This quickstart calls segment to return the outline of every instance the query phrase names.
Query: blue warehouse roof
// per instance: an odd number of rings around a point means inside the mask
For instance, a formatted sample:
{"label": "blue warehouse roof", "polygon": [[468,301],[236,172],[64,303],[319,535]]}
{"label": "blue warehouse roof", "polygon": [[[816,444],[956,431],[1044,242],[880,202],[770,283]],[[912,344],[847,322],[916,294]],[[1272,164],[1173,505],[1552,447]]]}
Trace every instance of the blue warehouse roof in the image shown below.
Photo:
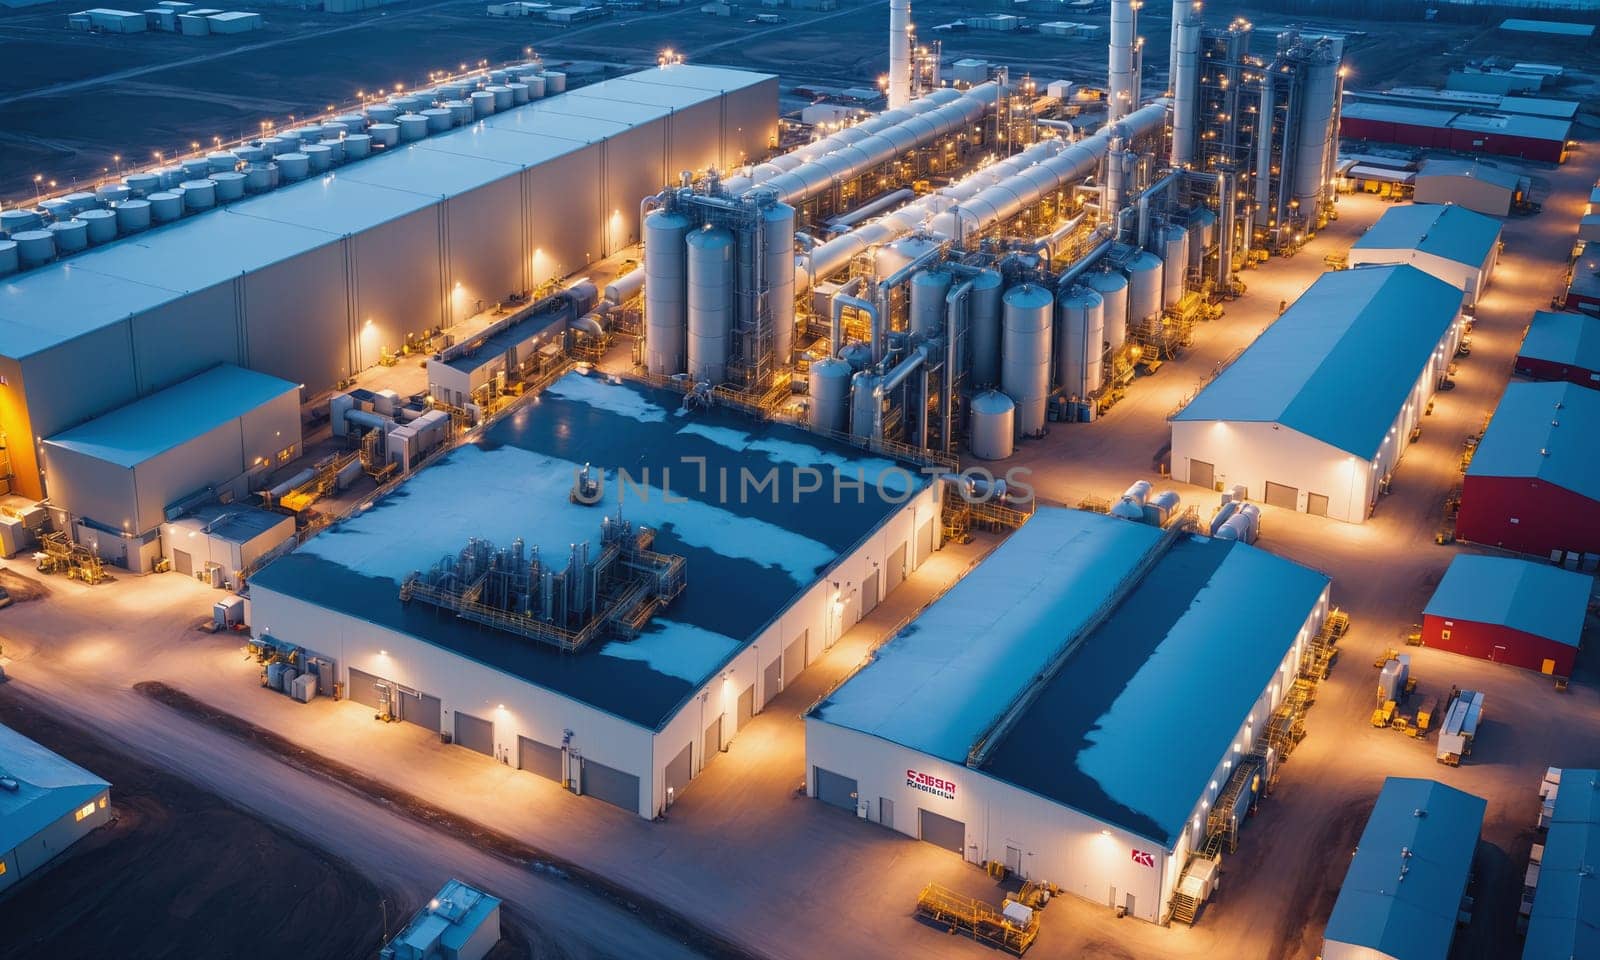
{"label": "blue warehouse roof", "polygon": [[1566,382],[1528,383],[1514,382],[1509,384],[1468,468],[1466,476],[1529,478],[1541,480],[1591,499],[1600,500],[1600,445],[1593,439],[1600,435],[1600,392]]}
{"label": "blue warehouse roof", "polygon": [[[280,593],[403,633],[654,730],[685,700],[836,563],[880,526],[927,478],[790,426],[750,420],[723,408],[685,413],[678,393],[570,373],[524,407],[414,476],[367,511],[331,528],[253,576],[252,588]],[[654,550],[687,557],[687,589],[632,641],[612,640],[575,654],[445,616],[423,603],[401,604],[398,589],[405,577],[461,550],[473,536],[507,548],[516,537],[562,567],[572,544],[587,541],[596,557],[602,517],[619,515],[657,530]],[[603,501],[592,507],[568,500],[576,473],[588,462],[606,473]],[[824,476],[820,490],[795,490],[795,467],[816,467]],[[780,490],[740,494],[741,475],[757,481],[778,470]],[[835,477],[852,482],[865,478],[864,492],[844,485],[835,497]],[[625,469],[639,487],[619,485],[617,468]],[[314,637],[283,637],[315,648]],[[895,499],[878,494],[878,477]]]}
{"label": "blue warehouse roof", "polygon": [[[1100,627],[1087,636],[990,753],[984,773],[1171,847],[1261,692],[1266,689],[1328,583],[1326,576],[1245,545],[1185,535],[1177,541]],[[817,707],[813,717],[960,763],[998,717],[1139,563],[1162,535],[1156,528],[1095,514],[1045,507],[953,589],[879,650],[874,660]],[[1169,749],[1175,729],[1185,730],[1185,750]],[[1238,597],[1251,596],[1249,617],[1238,616]]]}
{"label": "blue warehouse roof", "polygon": [[1545,844],[1521,960],[1564,960],[1600,956],[1600,876],[1595,873],[1595,865],[1600,862],[1600,770],[1564,768]]}
{"label": "blue warehouse roof", "polygon": [[1503,626],[1574,647],[1578,647],[1593,582],[1592,577],[1538,562],[1514,558],[1457,554],[1423,612],[1428,615]]}
{"label": "blue warehouse roof", "polygon": [[[1409,204],[1391,207],[1352,245],[1352,251],[1373,250],[1415,250],[1474,267],[1482,265],[1501,236],[1501,224],[1497,219],[1451,204]],[[1429,173],[1429,167],[1424,167],[1423,174]]]}
{"label": "blue warehouse roof", "polygon": [[51,824],[96,798],[109,787],[109,783],[8,727],[0,726],[0,775],[16,780],[19,788],[15,791],[0,789],[0,855],[7,854]]}
{"label": "blue warehouse roof", "polygon": [[1385,782],[1362,835],[1324,934],[1324,941],[1365,947],[1396,960],[1444,960],[1448,955],[1486,809],[1486,800],[1431,780],[1390,777]]}
{"label": "blue warehouse roof", "polygon": [[1461,296],[1459,289],[1410,265],[1384,265],[1324,274],[1229,367],[1172,419],[1179,421],[1231,421],[1276,422],[1363,459],[1373,458],[1434,351],[1458,315]]}
{"label": "blue warehouse roof", "polygon": [[1560,364],[1600,373],[1600,320],[1579,313],[1537,311],[1517,356]]}

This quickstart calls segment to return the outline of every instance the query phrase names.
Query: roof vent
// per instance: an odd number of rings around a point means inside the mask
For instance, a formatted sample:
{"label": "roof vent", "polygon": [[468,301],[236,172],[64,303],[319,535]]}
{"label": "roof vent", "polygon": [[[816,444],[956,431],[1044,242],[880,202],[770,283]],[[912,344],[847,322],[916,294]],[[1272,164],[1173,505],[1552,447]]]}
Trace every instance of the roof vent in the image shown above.
{"label": "roof vent", "polygon": [[1564,408],[1564,401],[1556,401],[1554,405],[1557,410]]}
{"label": "roof vent", "polygon": [[1559,427],[1559,419],[1552,419],[1551,424],[1552,428]]}
{"label": "roof vent", "polygon": [[18,792],[20,788],[19,782],[10,776],[0,775],[0,788],[8,792]]}
{"label": "roof vent", "polygon": [[1539,452],[1541,456],[1549,456],[1549,452],[1547,448],[1541,448]]}

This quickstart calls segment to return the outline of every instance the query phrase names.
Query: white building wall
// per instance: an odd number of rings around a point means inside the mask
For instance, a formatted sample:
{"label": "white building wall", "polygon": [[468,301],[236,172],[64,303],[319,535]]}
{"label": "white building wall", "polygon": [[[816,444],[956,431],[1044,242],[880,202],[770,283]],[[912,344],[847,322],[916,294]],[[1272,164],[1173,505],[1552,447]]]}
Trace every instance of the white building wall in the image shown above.
{"label": "white building wall", "polygon": [[1327,940],[1324,940],[1320,956],[1321,960],[1401,960],[1395,956],[1370,947]]}
{"label": "white building wall", "polygon": [[25,840],[12,850],[0,852],[0,860],[4,861],[6,869],[0,876],[0,893],[18,882],[28,875],[39,870],[77,841],[110,820],[112,815],[108,800],[110,791],[104,791],[86,804],[93,809],[81,821],[77,817],[77,811],[70,811]]}

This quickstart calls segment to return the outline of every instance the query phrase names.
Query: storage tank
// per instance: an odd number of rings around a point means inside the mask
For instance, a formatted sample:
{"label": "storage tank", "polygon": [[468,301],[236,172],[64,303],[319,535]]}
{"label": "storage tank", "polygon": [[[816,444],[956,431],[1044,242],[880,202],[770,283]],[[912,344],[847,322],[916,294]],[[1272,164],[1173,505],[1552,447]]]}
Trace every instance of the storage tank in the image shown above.
{"label": "storage tank", "polygon": [[117,235],[116,216],[112,210],[93,209],[79,213],[77,220],[86,224],[88,241],[92,244],[101,244],[115,240]]}
{"label": "storage tank", "polygon": [[734,278],[734,234],[727,228],[708,226],[689,234],[686,241],[687,257],[687,307],[688,311],[687,372],[694,381],[718,384],[725,382],[734,312],[733,298]]}
{"label": "storage tank", "polygon": [[996,390],[987,390],[975,396],[970,403],[971,416],[969,446],[971,454],[978,459],[996,461],[1009,458],[1013,454],[1016,433],[1015,418],[1015,405],[1009,396]]}
{"label": "storage tank", "polygon": [[1151,494],[1153,488],[1151,482],[1144,480],[1137,480],[1124,491],[1123,498],[1133,500],[1142,507],[1147,501]]}
{"label": "storage tank", "polygon": [[1099,293],[1083,284],[1076,284],[1057,302],[1057,314],[1061,323],[1056,333],[1057,355],[1056,365],[1060,388],[1074,399],[1085,399],[1100,388],[1103,377],[1104,327],[1104,302]]}
{"label": "storage tank", "polygon": [[1145,517],[1144,504],[1128,496],[1124,496],[1111,506],[1109,512],[1111,516],[1123,519],[1144,523]]}
{"label": "storage tank", "polygon": [[216,199],[215,184],[209,179],[186,181],[180,185],[184,192],[183,197],[185,208],[192,211],[209,209],[215,205]]}
{"label": "storage tank", "polygon": [[21,232],[41,229],[43,225],[43,219],[40,214],[31,210],[9,209],[0,211],[0,232],[11,235]]}
{"label": "storage tank", "polygon": [[1237,513],[1240,504],[1234,500],[1223,503],[1217,514],[1213,517],[1209,525],[1209,532],[1211,536],[1216,537],[1221,527]]}
{"label": "storage tank", "polygon": [[128,199],[131,195],[130,189],[125,184],[118,183],[114,184],[104,184],[96,188],[95,194],[100,204],[115,203]]}
{"label": "storage tank", "polygon": [[529,102],[530,96],[528,85],[515,81],[505,83],[506,88],[510,90],[512,98],[513,105],[521,105]]}
{"label": "storage tank", "polygon": [[182,169],[176,166],[157,168],[154,172],[158,178],[162,190],[169,190],[176,188],[186,177]]}
{"label": "storage tank", "polygon": [[49,225],[46,229],[53,235],[55,249],[64,254],[88,249],[89,241],[88,223],[84,220],[74,219],[58,221]]}
{"label": "storage tank", "polygon": [[669,376],[685,372],[687,316],[687,249],[685,243],[691,224],[686,216],[673,211],[657,210],[646,216],[643,227],[645,280],[644,305],[646,368],[652,375]]}
{"label": "storage tank", "polygon": [[873,393],[882,378],[868,371],[859,371],[853,376],[851,384],[850,425],[851,435],[859,439],[872,439],[876,432],[879,415],[883,401]]}
{"label": "storage tank", "polygon": [[1145,503],[1146,521],[1158,526],[1164,526],[1173,519],[1181,502],[1181,497],[1177,492],[1168,490],[1157,494]]}
{"label": "storage tank", "polygon": [[1044,429],[1051,378],[1053,313],[1054,298],[1048,289],[1032,283],[1024,283],[1007,290],[1003,298],[1001,370],[1001,388],[1014,402],[1017,408],[1015,425],[1018,436],[1034,436]]}
{"label": "storage tank", "polygon": [[542,99],[546,94],[547,83],[545,77],[541,74],[523,74],[522,81],[528,88],[530,100]]}
{"label": "storage tank", "polygon": [[399,132],[399,139],[403,142],[412,142],[420,140],[426,137],[428,132],[428,123],[427,119],[417,114],[401,114],[396,121]]}
{"label": "storage tank", "polygon": [[316,174],[325,172],[332,167],[332,151],[327,147],[319,143],[302,144],[300,153],[307,158],[309,173]]}
{"label": "storage tank", "polygon": [[234,149],[234,153],[243,164],[257,163],[268,159],[267,151],[262,146],[244,145]]}
{"label": "storage tank", "polygon": [[909,329],[911,333],[926,337],[934,337],[942,334],[945,324],[946,304],[945,299],[952,286],[952,277],[948,271],[936,269],[921,269],[914,274],[909,283]]}
{"label": "storage tank", "polygon": [[72,204],[63,198],[48,198],[39,202],[37,208],[44,216],[43,223],[47,224],[54,221],[70,220],[74,212]]}
{"label": "storage tank", "polygon": [[493,100],[494,111],[498,112],[510,109],[514,104],[513,94],[509,87],[500,84],[496,84],[485,88],[484,92],[490,94]]}
{"label": "storage tank", "polygon": [[368,131],[374,144],[386,147],[393,147],[399,143],[399,128],[397,124],[384,122],[376,122],[369,126]]}
{"label": "storage tank", "polygon": [[442,107],[450,113],[453,124],[459,126],[471,123],[475,115],[474,107],[469,100],[451,100],[443,103]]}
{"label": "storage tank", "polygon": [[1201,206],[1190,213],[1187,226],[1189,233],[1189,266],[1197,270],[1202,264],[1204,254],[1217,240],[1217,219],[1215,213]]}
{"label": "storage tank", "polygon": [[65,195],[62,199],[70,205],[74,213],[95,208],[98,204],[98,199],[93,192],[77,191]]}
{"label": "storage tank", "polygon": [[832,356],[811,361],[808,378],[808,390],[810,399],[809,422],[813,430],[842,433],[848,429],[850,388],[853,372],[848,361]]}
{"label": "storage tank", "polygon": [[1128,281],[1121,273],[1104,270],[1090,271],[1082,277],[1082,283],[1101,295],[1103,304],[1104,338],[1113,351],[1121,348],[1126,339],[1128,312]]}
{"label": "storage tank", "polygon": [[149,194],[159,190],[159,178],[149,173],[131,174],[124,178],[124,182],[129,188],[132,195],[141,198],[147,198]]}
{"label": "storage tank", "polygon": [[302,146],[309,143],[315,143],[326,137],[322,125],[312,124],[290,131],[290,135],[296,138]]}
{"label": "storage tank", "polygon": [[393,123],[400,114],[402,110],[390,104],[373,104],[365,107],[365,115],[370,123]]}
{"label": "storage tank", "polygon": [[244,173],[246,190],[250,193],[261,193],[272,189],[277,185],[278,167],[276,162],[254,163],[246,167]]}
{"label": "storage tank", "polygon": [[258,143],[268,157],[275,157],[284,153],[293,152],[298,149],[298,140],[292,139],[285,136],[273,136],[262,140]]}
{"label": "storage tank", "polygon": [[318,142],[325,142],[329,140],[337,140],[341,139],[350,132],[346,125],[337,121],[330,121],[323,124],[322,129],[322,136]]}
{"label": "storage tank", "polygon": [[969,296],[969,339],[971,355],[970,385],[974,387],[991,387],[1000,383],[1001,304],[1003,292],[1003,277],[997,271],[983,270],[973,278],[973,286]]}
{"label": "storage tank", "polygon": [[215,197],[218,202],[226,202],[243,197],[245,192],[245,178],[243,174],[231,171],[212,174],[209,179],[215,184]]}
{"label": "storage tank", "polygon": [[19,269],[18,244],[13,240],[0,240],[0,276],[5,276],[15,272]]}
{"label": "storage tank", "polygon": [[1328,36],[1309,42],[1311,49],[1306,52],[1302,106],[1293,173],[1293,198],[1298,201],[1301,216],[1314,219],[1318,201],[1327,191],[1324,164],[1331,147],[1336,147],[1337,135],[1333,120],[1338,86],[1337,73],[1341,64],[1343,39]]}
{"label": "storage tank", "polygon": [[324,139],[317,145],[327,150],[332,165],[337,165],[345,161],[345,141],[342,137],[338,139]]}
{"label": "storage tank", "polygon": [[494,113],[495,109],[494,105],[495,101],[494,95],[486,91],[477,91],[470,94],[469,99],[473,106],[475,117],[486,117]]}
{"label": "storage tank", "polygon": [[1189,262],[1189,234],[1185,227],[1171,223],[1164,229],[1161,243],[1163,267],[1163,296],[1162,303],[1164,307],[1175,306],[1182,298],[1185,291],[1187,270]]}
{"label": "storage tank", "polygon": [[150,201],[143,199],[131,199],[119,203],[115,209],[117,229],[120,234],[132,234],[146,229],[150,226],[152,213]]}
{"label": "storage tank", "polygon": [[185,178],[190,180],[202,178],[211,172],[210,162],[204,158],[192,158],[181,161],[180,167]]}
{"label": "storage tank", "polygon": [[1149,251],[1141,251],[1130,260],[1126,268],[1128,283],[1128,324],[1132,326],[1141,324],[1160,313],[1162,306],[1162,261]]}
{"label": "storage tank", "polygon": [[1251,539],[1249,523],[1242,515],[1236,514],[1220,525],[1214,534],[1215,538],[1221,540],[1235,540],[1246,543],[1250,543]]}
{"label": "storage tank", "polygon": [[279,155],[276,160],[280,176],[283,181],[291,182],[304,179],[310,174],[310,160],[307,154],[300,152],[293,152]]}
{"label": "storage tank", "polygon": [[40,266],[50,262],[55,256],[54,236],[49,230],[35,229],[20,231],[12,234],[11,239],[17,246],[19,266],[24,269]]}
{"label": "storage tank", "polygon": [[213,173],[227,172],[236,170],[238,163],[238,157],[231,151],[219,151],[211,153],[207,156],[208,172]]}
{"label": "storage tank", "polygon": [[349,134],[343,141],[346,160],[357,160],[365,158],[370,154],[372,138],[367,133]]}
{"label": "storage tank", "polygon": [[347,134],[359,133],[365,130],[369,119],[361,113],[347,113],[335,117],[335,122],[344,128]]}
{"label": "storage tank", "polygon": [[151,210],[154,221],[158,223],[167,223],[177,220],[182,215],[183,205],[182,198],[177,194],[163,191],[150,194],[147,198],[151,205]]}
{"label": "storage tank", "polygon": [[556,94],[565,92],[567,84],[567,74],[557,71],[545,71],[544,76],[547,94]]}
{"label": "storage tank", "polygon": [[1248,531],[1247,542],[1254,543],[1260,534],[1261,512],[1257,505],[1250,503],[1243,503],[1239,509],[1237,515],[1245,525]]}
{"label": "storage tank", "polygon": [[425,109],[419,114],[427,121],[429,132],[441,132],[448,131],[454,124],[452,110],[443,107]]}
{"label": "storage tank", "polygon": [[769,289],[768,303],[773,325],[773,340],[776,359],[779,364],[788,365],[792,353],[795,328],[795,265],[794,248],[795,214],[794,208],[785,203],[776,203],[764,209],[763,220],[765,259],[764,273]]}

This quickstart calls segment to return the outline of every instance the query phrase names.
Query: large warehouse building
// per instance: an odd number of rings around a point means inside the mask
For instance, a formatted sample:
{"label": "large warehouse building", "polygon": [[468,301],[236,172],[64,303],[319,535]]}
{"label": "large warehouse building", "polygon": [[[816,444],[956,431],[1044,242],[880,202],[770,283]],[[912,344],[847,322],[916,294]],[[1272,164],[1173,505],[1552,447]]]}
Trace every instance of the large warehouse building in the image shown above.
{"label": "large warehouse building", "polygon": [[1455,533],[1461,539],[1564,560],[1566,555],[1600,554],[1600,443],[1600,392],[1567,383],[1515,383],[1510,383],[1465,473]]}
{"label": "large warehouse building", "polygon": [[0,894],[43,867],[74,843],[112,818],[109,802],[110,784],[13,730],[0,725],[0,779],[15,782],[15,787],[0,788]]}
{"label": "large warehouse building", "polygon": [[1562,677],[1572,677],[1594,581],[1590,576],[1523,559],[1462,554],[1455,557],[1423,612],[1422,644]]}
{"label": "large warehouse building", "polygon": [[1328,613],[1328,578],[1248,546],[1073,510],[1043,507],[1018,532],[880,649],[860,671],[817,705],[806,718],[808,789],[816,798],[903,833],[944,847],[975,863],[997,861],[1021,877],[1052,882],[1077,895],[1155,923],[1163,919],[1190,852],[1205,845],[1210,809],[1241,775],[1246,792],[1258,790],[1275,758],[1256,753],[1269,716],[1294,681],[1303,649]]}
{"label": "large warehouse building", "polygon": [[1600,853],[1600,770],[1561,768],[1542,854],[1532,869],[1535,880],[1532,905],[1521,960],[1564,960],[1600,956],[1600,877],[1594,868]]}
{"label": "large warehouse building", "polygon": [[1537,380],[1566,381],[1600,390],[1600,321],[1583,314],[1567,312],[1536,311],[1515,360],[1515,373]]}
{"label": "large warehouse building", "polygon": [[568,276],[638,240],[640,201],[686,171],[729,166],[765,152],[775,136],[777,80],[770,75],[682,64],[637,73],[482,117],[466,126],[399,145],[321,175],[139,233],[0,281],[0,430],[7,438],[13,491],[38,499],[47,493],[34,438],[45,439],[224,362],[302,384],[304,398],[323,393],[417,335],[453,324],[553,277]]}
{"label": "large warehouse building", "polygon": [[1432,780],[1391,777],[1386,780],[1358,844],[1326,928],[1320,956],[1324,960],[1447,960],[1458,924],[1487,805],[1483,799]]}
{"label": "large warehouse building", "polygon": [[1423,164],[1415,176],[1413,198],[1418,204],[1455,204],[1467,210],[1486,215],[1503,217],[1509,215],[1514,203],[1526,193],[1526,179],[1514,171],[1482,162],[1451,159],[1430,159]]}
{"label": "large warehouse building", "polygon": [[1365,521],[1387,474],[1392,471],[1457,347],[1460,334],[1460,291],[1410,265],[1367,267],[1324,274],[1230,366],[1172,418],[1172,475],[1212,490],[1245,484],[1251,496],[1276,506],[1358,523]]}
{"label": "large warehouse building", "polygon": [[651,818],[659,813],[764,705],[926,559],[938,545],[937,489],[926,478],[788,426],[753,422],[717,408],[680,416],[682,395],[569,373],[524,408],[405,482],[396,493],[265,567],[251,582],[253,629],[331,660],[351,700],[451,736],[456,743]]}
{"label": "large warehouse building", "polygon": [[1478,112],[1449,108],[1439,109],[1388,103],[1346,102],[1340,112],[1340,134],[1343,138],[1520,158],[1551,163],[1564,162],[1572,120],[1507,112]]}
{"label": "large warehouse building", "polygon": [[1418,203],[1392,207],[1355,242],[1348,254],[1349,266],[1408,263],[1462,290],[1464,306],[1470,309],[1479,301],[1490,281],[1499,256],[1501,227],[1499,221],[1459,206]]}

